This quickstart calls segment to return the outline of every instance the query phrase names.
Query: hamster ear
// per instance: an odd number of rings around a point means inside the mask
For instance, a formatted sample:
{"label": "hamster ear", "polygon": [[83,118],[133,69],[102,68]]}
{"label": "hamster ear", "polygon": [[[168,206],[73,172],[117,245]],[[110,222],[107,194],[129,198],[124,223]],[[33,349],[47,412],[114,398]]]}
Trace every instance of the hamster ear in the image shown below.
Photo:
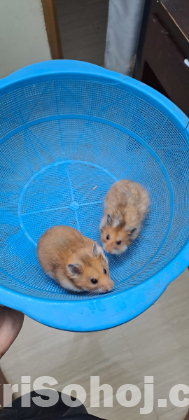
{"label": "hamster ear", "polygon": [[67,267],[71,275],[75,276],[79,276],[77,275],[81,274],[81,268],[80,264],[68,264]]}
{"label": "hamster ear", "polygon": [[96,243],[94,243],[93,248],[93,254],[96,258],[99,254],[98,247]]}
{"label": "hamster ear", "polygon": [[137,229],[138,228],[134,228],[132,229],[128,232],[130,236],[131,235],[137,230]]}
{"label": "hamster ear", "polygon": [[107,214],[107,225],[111,225],[113,221],[110,215],[111,214]]}

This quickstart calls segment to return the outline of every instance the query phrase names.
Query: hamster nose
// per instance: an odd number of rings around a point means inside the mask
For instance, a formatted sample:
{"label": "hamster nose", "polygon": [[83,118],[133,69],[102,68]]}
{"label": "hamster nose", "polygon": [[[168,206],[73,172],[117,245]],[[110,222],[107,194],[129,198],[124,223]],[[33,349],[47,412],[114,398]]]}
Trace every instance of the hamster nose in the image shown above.
{"label": "hamster nose", "polygon": [[113,281],[111,281],[111,285],[110,283],[105,289],[105,292],[108,292],[112,290],[114,285]]}

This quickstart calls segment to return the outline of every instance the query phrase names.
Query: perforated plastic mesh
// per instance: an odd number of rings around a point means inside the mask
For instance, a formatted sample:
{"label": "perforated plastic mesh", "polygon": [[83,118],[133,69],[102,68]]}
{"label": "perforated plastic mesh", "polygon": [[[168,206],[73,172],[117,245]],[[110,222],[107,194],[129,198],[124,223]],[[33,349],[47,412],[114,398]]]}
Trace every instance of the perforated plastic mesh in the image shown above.
{"label": "perforated plastic mesh", "polygon": [[185,244],[189,237],[189,210],[188,187],[189,183],[188,144],[183,136],[173,124],[158,110],[144,100],[122,88],[93,81],[57,78],[23,86],[3,95],[0,99],[2,121],[0,131],[1,142],[0,151],[0,221],[1,273],[0,284],[27,295],[64,300],[85,299],[91,297],[86,294],[71,294],[62,289],[44,274],[39,266],[36,255],[36,243],[43,232],[54,225],[63,224],[78,228],[83,234],[100,242],[99,224],[103,211],[103,200],[108,190],[115,180],[125,178],[141,183],[149,192],[151,203],[149,213],[138,240],[122,256],[109,256],[110,270],[115,286],[112,294],[117,293],[140,283],[154,275],[174,258]]}

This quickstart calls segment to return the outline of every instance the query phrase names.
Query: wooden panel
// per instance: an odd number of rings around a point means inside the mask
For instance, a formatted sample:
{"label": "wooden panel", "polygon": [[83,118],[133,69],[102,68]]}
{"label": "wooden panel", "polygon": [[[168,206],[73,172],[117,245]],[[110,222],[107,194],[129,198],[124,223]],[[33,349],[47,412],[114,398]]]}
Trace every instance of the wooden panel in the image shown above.
{"label": "wooden panel", "polygon": [[63,49],[64,58],[90,62],[104,67],[104,58],[106,37],[108,13],[109,0],[56,0],[56,7]]}
{"label": "wooden panel", "polygon": [[[170,99],[188,115],[189,115],[189,68],[184,63],[184,57],[175,44],[165,29],[154,16],[151,16],[148,23],[148,27],[143,58],[144,60],[142,71],[143,72],[145,61],[146,61],[165,90]],[[142,73],[141,78],[143,81],[143,75]]]}
{"label": "wooden panel", "polygon": [[167,12],[176,23],[179,27],[180,29],[187,38],[189,42],[189,1],[187,0],[161,0],[162,5],[166,8]]}
{"label": "wooden panel", "polygon": [[185,56],[185,58],[189,57],[189,2],[184,0],[170,0],[174,3],[165,0],[161,2],[153,2],[151,13],[155,15],[163,26],[164,26],[175,43],[180,50]]}
{"label": "wooden panel", "polygon": [[57,17],[55,0],[41,0],[43,8],[46,27],[49,44],[51,53],[52,59],[62,59],[63,57],[62,47],[61,42],[59,30]]}

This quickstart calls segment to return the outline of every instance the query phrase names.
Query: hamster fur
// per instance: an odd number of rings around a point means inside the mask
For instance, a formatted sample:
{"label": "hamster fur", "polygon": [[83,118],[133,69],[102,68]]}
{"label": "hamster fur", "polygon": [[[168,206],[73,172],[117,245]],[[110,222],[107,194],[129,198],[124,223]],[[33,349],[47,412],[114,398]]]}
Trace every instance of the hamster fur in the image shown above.
{"label": "hamster fur", "polygon": [[73,228],[65,226],[54,226],[54,227],[46,231],[41,237],[38,242],[37,251],[38,260],[45,273],[55,280],[57,282],[64,288],[72,291],[79,292],[85,291],[103,293],[110,291],[113,287],[113,281],[110,279],[109,274],[108,262],[101,247],[95,242],[81,234],[80,232]]}
{"label": "hamster fur", "polygon": [[106,252],[117,255],[123,253],[133,241],[139,235],[142,223],[147,213],[150,201],[148,194],[144,188],[137,183],[127,180],[122,180],[114,183],[108,192],[105,198],[104,209],[104,215],[101,221],[100,227],[101,231],[101,238],[103,246]]}

